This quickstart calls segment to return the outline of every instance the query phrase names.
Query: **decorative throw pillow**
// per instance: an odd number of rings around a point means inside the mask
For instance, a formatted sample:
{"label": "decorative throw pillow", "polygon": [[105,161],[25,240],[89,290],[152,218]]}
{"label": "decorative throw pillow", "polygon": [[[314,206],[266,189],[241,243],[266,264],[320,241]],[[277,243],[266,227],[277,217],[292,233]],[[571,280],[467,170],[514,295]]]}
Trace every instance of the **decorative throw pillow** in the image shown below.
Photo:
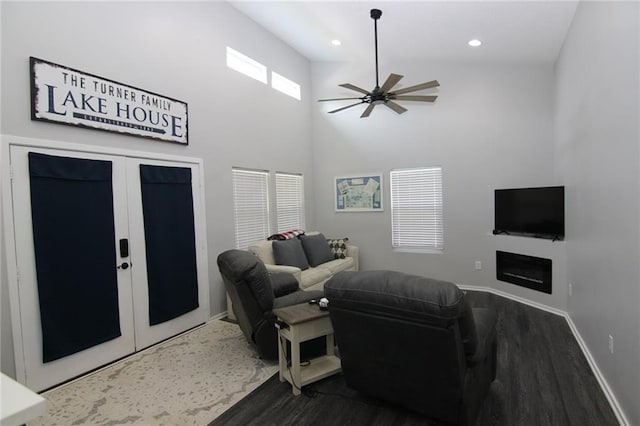
{"label": "decorative throw pillow", "polygon": [[334,255],[334,259],[342,259],[346,258],[347,247],[347,243],[349,240],[347,237],[339,239],[327,239],[327,242],[330,248]]}
{"label": "decorative throw pillow", "polygon": [[302,244],[303,249],[310,266],[314,267],[324,263],[335,259],[334,255],[330,248],[324,235],[320,233],[319,234],[307,236],[300,236],[299,238]]}
{"label": "decorative throw pillow", "polygon": [[296,229],[295,230],[287,231],[280,233],[274,234],[267,238],[267,240],[285,240],[297,237],[304,235],[305,231]]}
{"label": "decorative throw pillow", "polygon": [[295,266],[303,270],[310,268],[300,240],[296,238],[292,238],[284,241],[274,240],[272,243],[274,257],[276,264],[281,265]]}

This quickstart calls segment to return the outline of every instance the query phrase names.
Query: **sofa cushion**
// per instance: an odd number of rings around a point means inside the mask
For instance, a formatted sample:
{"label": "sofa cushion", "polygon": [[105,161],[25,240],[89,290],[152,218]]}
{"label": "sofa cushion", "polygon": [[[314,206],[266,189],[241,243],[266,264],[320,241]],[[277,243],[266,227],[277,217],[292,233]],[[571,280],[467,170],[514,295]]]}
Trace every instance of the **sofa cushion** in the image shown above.
{"label": "sofa cushion", "polygon": [[324,263],[321,267],[329,270],[331,274],[335,274],[341,271],[348,270],[354,266],[354,259],[350,257],[342,259],[335,259],[328,262]]}
{"label": "sofa cushion", "polygon": [[273,253],[276,264],[281,265],[295,266],[303,270],[310,268],[300,240],[296,238],[287,240],[281,241],[276,240],[272,241]]}
{"label": "sofa cushion", "polygon": [[339,239],[327,239],[328,244],[334,255],[335,259],[343,259],[346,257],[347,249],[347,243],[349,240],[347,237]]}
{"label": "sofa cushion", "polygon": [[328,279],[332,276],[331,272],[327,269],[322,267],[318,267],[314,268],[310,268],[301,272],[301,287],[307,288],[319,282],[324,281]]}
{"label": "sofa cushion", "polygon": [[272,241],[263,240],[253,243],[248,247],[248,251],[253,253],[261,260],[266,264],[272,265],[276,264],[274,257],[272,245]]}
{"label": "sofa cushion", "polygon": [[303,249],[309,264],[311,267],[315,267],[319,265],[334,259],[334,255],[330,248],[324,235],[320,233],[321,234],[306,236],[300,236],[299,238],[302,244]]}

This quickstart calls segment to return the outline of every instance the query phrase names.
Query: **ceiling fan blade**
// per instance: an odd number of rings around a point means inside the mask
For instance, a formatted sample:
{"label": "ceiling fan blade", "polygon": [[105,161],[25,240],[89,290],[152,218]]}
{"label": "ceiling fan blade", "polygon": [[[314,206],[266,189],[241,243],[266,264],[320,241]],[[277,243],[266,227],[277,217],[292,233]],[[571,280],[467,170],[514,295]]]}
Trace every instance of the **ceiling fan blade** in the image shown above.
{"label": "ceiling fan blade", "polygon": [[395,74],[391,73],[380,89],[381,92],[386,93],[398,83],[403,77],[402,75]]}
{"label": "ceiling fan blade", "polygon": [[338,86],[350,89],[364,94],[367,95],[370,93],[364,89],[348,83],[344,83],[346,84],[341,84]]}
{"label": "ceiling fan blade", "polygon": [[394,91],[392,93],[397,95],[414,91],[422,90],[425,89],[439,86],[439,84],[436,79],[432,81],[412,86],[406,88],[402,88]]}
{"label": "ceiling fan blade", "polygon": [[438,96],[434,95],[401,95],[399,96],[394,96],[390,97],[394,100],[414,101],[429,102],[434,102]]}
{"label": "ceiling fan blade", "polygon": [[330,111],[329,112],[329,113],[333,113],[341,111],[361,104],[365,102],[363,101],[358,103],[357,103],[343,107]]}
{"label": "ceiling fan blade", "polygon": [[401,114],[407,111],[407,109],[394,102],[389,100],[384,103],[385,105],[394,111],[399,114]]}
{"label": "ceiling fan blade", "polygon": [[339,98],[325,99],[321,99],[317,101],[320,102],[331,101],[346,100],[353,100],[358,99],[362,100],[364,98],[360,97],[348,97],[346,98]]}
{"label": "ceiling fan blade", "polygon": [[368,117],[371,113],[375,106],[375,104],[371,103],[365,110],[361,116],[360,118],[364,118]]}

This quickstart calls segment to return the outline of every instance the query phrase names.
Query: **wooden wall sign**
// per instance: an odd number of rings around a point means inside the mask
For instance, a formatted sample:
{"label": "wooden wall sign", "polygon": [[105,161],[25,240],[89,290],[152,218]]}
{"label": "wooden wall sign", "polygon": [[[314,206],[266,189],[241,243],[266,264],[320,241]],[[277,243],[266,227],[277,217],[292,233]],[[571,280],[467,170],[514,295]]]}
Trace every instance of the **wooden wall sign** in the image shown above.
{"label": "wooden wall sign", "polygon": [[31,88],[31,119],[83,127],[184,144],[188,145],[188,122],[187,103],[180,101],[46,61],[31,57],[30,62]]}

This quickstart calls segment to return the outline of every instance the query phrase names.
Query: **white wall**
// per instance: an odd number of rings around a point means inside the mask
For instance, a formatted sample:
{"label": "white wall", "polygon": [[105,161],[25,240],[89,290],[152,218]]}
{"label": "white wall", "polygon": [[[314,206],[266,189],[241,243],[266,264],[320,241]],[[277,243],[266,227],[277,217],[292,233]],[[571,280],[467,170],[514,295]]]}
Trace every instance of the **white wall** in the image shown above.
{"label": "white wall", "polygon": [[[640,407],[637,402],[640,391],[640,274],[639,268],[640,200],[639,97],[639,22],[640,8],[638,2],[580,2],[557,64],[556,123],[556,156],[557,172],[566,185],[567,229],[567,280],[573,285],[573,296],[568,299],[568,311],[631,423],[640,425]],[[608,348],[608,335],[614,336],[614,353],[610,354]]]}
{"label": "white wall", "polygon": [[[484,65],[457,63],[398,62],[391,64],[381,63],[380,82],[391,72],[404,75],[404,87],[435,79],[439,80],[438,98],[434,104],[401,102],[409,111],[399,116],[384,106],[377,106],[369,118],[360,119],[364,105],[333,114],[326,112],[344,104],[337,102],[316,103],[313,107],[313,157],[318,229],[331,236],[348,236],[355,245],[361,246],[361,268],[366,269],[391,269],[452,281],[464,285],[489,286],[561,309],[566,309],[566,292],[564,276],[564,244],[521,237],[495,236],[491,234],[494,222],[494,189],[562,184],[553,174],[553,128],[554,74],[553,65],[507,64]],[[437,165],[443,166],[444,220],[444,252],[440,254],[397,253],[392,250],[388,174],[391,169]],[[495,249],[551,258],[554,262],[553,296],[495,280]],[[333,203],[333,177],[371,172],[384,172],[384,213],[335,213]],[[337,86],[347,82],[371,90],[375,84],[374,67],[369,63],[312,63],[313,99],[353,96],[358,94]],[[473,266],[476,260],[482,261],[483,269],[477,272]]]}
{"label": "white wall", "polygon": [[[2,2],[2,81],[2,133],[22,136],[203,158],[205,167],[209,263],[211,294],[211,315],[226,311],[223,285],[216,264],[217,254],[234,246],[231,166],[237,166],[304,173],[309,189],[312,183],[310,136],[310,67],[307,60],[224,2]],[[33,56],[186,102],[189,108],[189,147],[180,145],[66,126],[30,121],[29,56]],[[280,74],[301,84],[303,101],[298,101],[227,68],[225,58],[227,45],[254,58]],[[13,374],[12,338],[7,323],[8,315],[7,280],[2,276],[2,371]],[[313,210],[309,208],[307,223],[313,227]]]}

